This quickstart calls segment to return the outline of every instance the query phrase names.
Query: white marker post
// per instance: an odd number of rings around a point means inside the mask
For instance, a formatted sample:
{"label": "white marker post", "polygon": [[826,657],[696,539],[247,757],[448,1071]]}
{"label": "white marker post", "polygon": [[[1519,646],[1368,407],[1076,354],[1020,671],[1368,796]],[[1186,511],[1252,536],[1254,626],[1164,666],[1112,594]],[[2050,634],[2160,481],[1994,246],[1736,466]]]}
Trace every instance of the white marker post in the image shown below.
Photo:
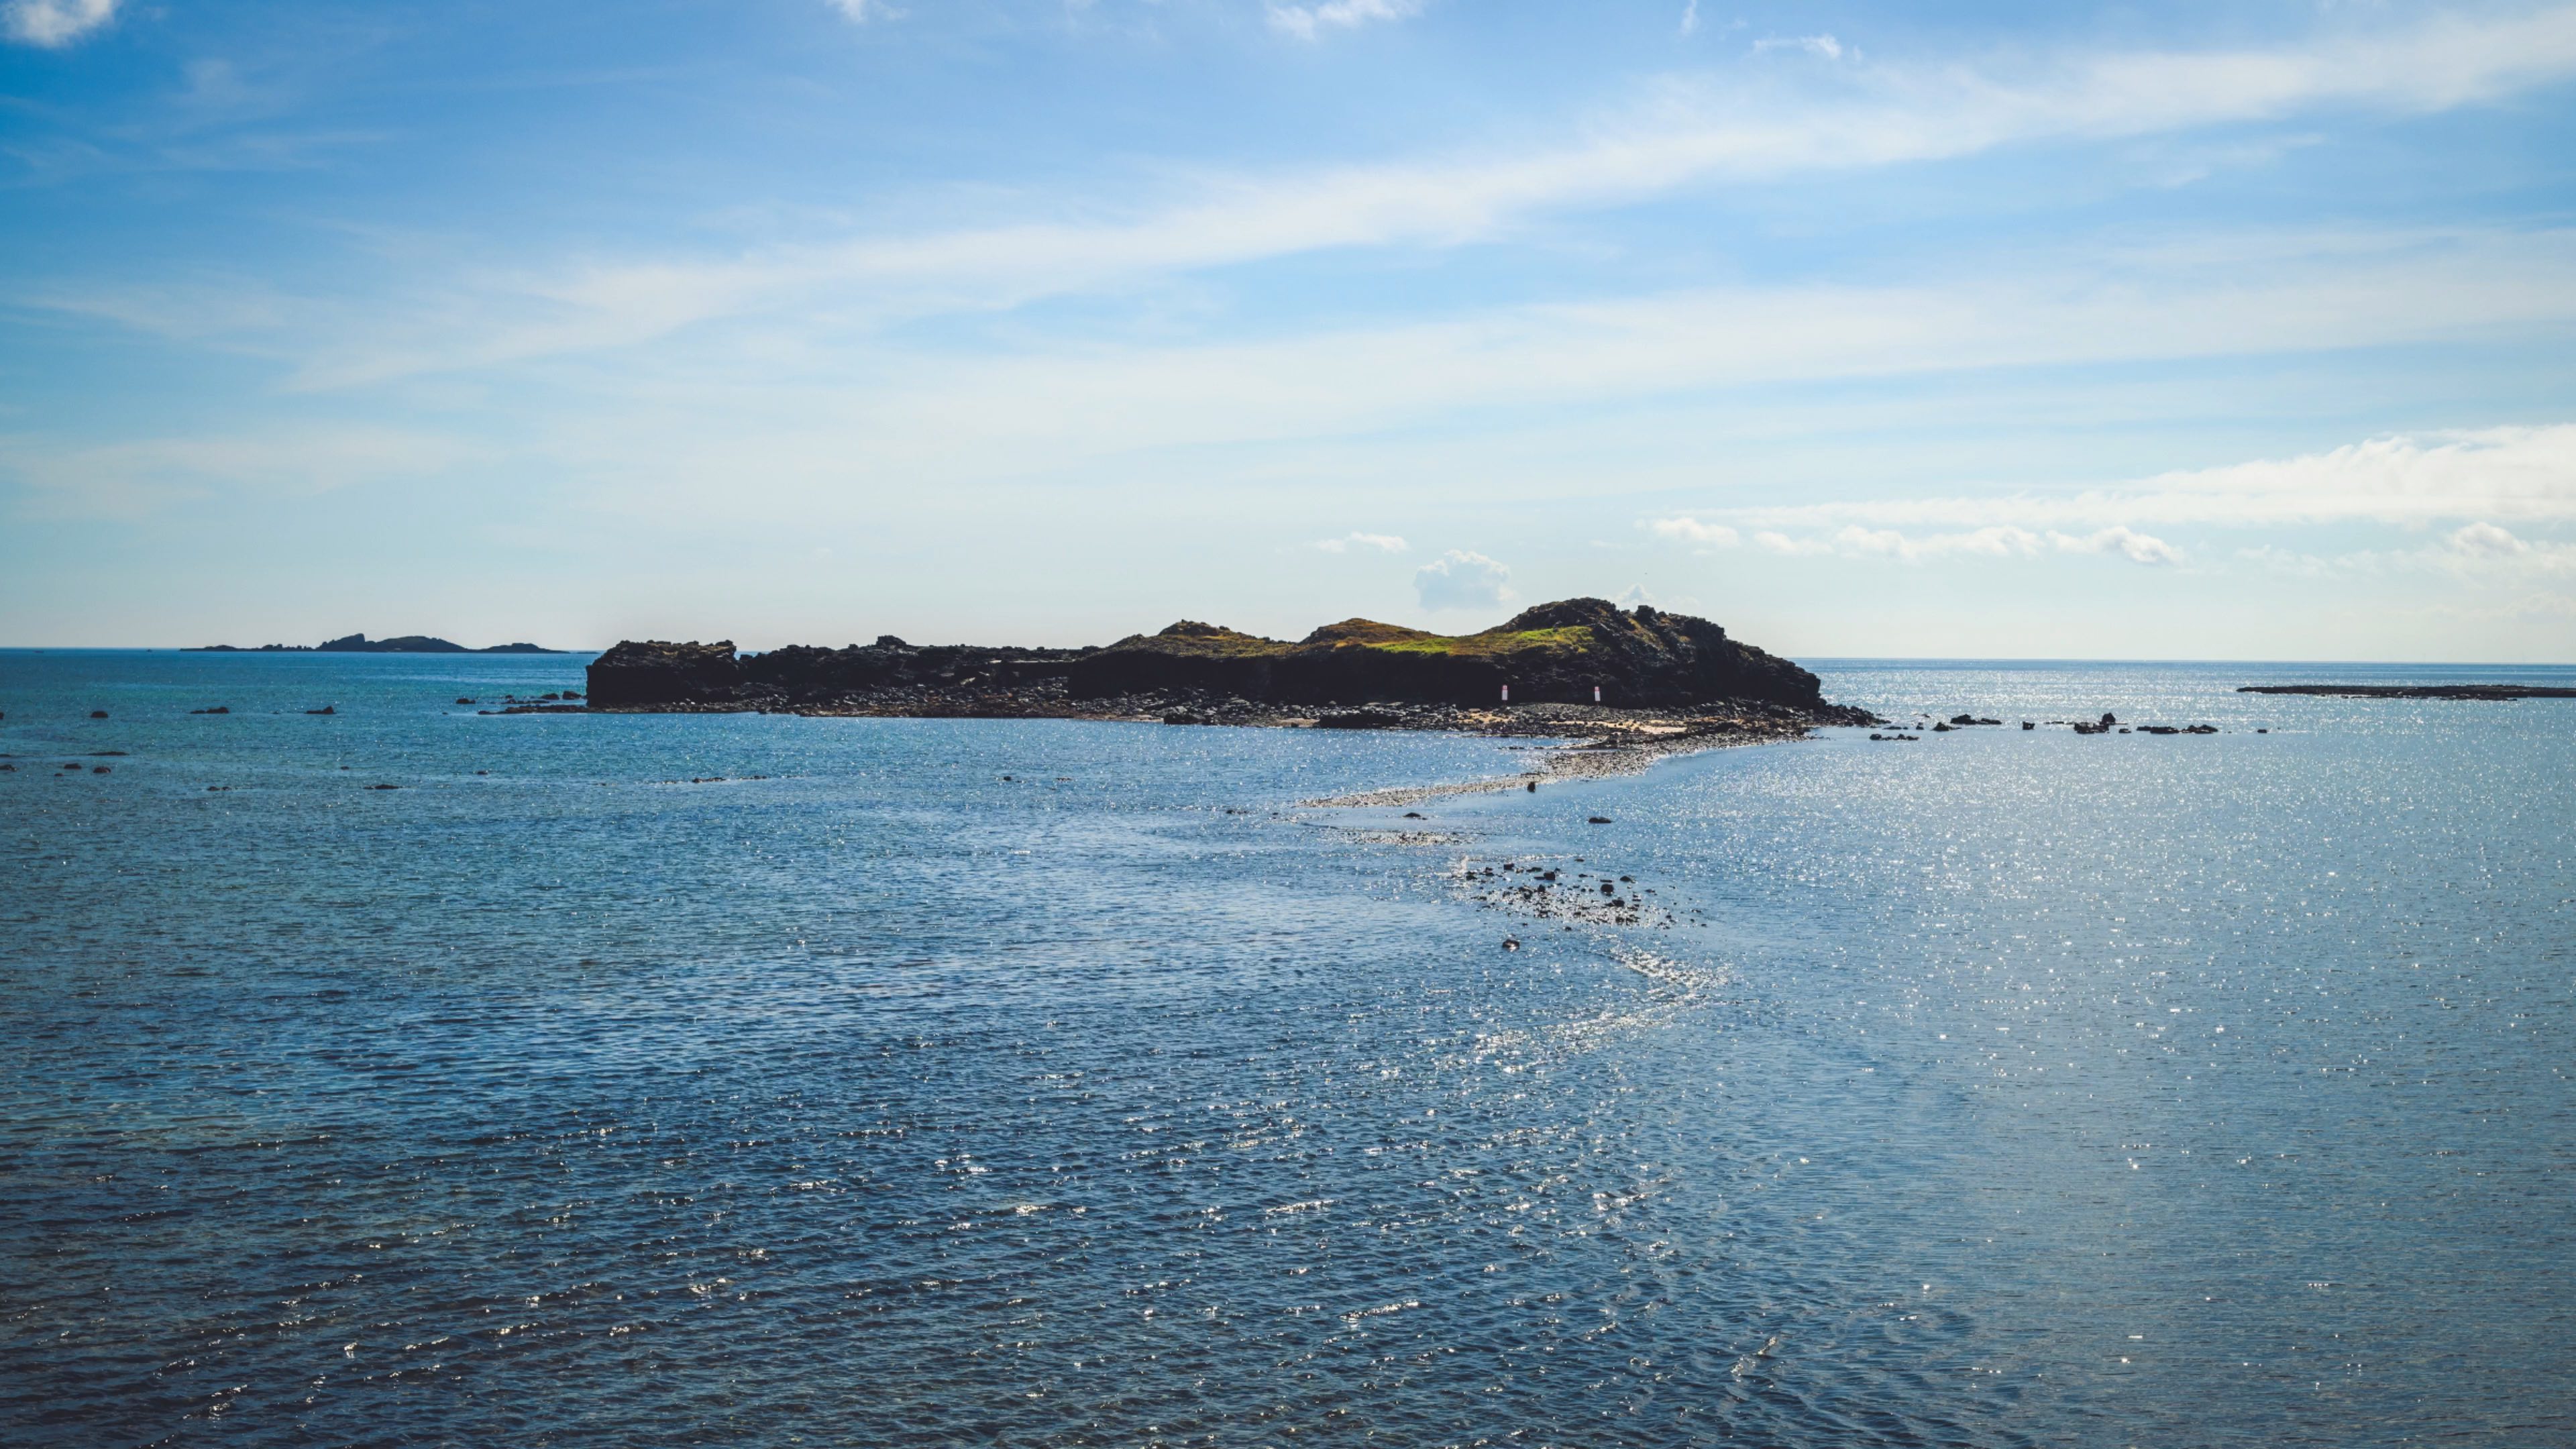
{"label": "white marker post", "polygon": [[1602,702],[1601,688],[1596,684],[1593,688],[1593,702],[1597,705]]}
{"label": "white marker post", "polygon": [[1501,702],[1505,704],[1509,704],[1509,687],[1507,683],[1501,686]]}

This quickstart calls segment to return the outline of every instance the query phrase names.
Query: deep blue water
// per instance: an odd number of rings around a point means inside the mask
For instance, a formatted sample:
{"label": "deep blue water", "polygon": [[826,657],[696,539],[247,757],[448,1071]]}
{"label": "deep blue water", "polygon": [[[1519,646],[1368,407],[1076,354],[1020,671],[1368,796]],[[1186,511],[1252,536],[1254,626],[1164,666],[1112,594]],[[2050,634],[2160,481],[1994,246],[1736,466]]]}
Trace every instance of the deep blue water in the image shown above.
{"label": "deep blue water", "polygon": [[[1368,812],[1300,808],[1318,795],[1519,769],[1503,742],[1442,737],[1023,722],[477,715],[448,701],[578,684],[580,658],[200,655],[0,652],[0,1198],[0,1439],[13,1444],[2141,1444],[2576,1444],[2576,1104],[2569,1036],[2576,943],[2576,701],[2417,704],[2235,696],[2266,678],[2444,678],[2410,667],[1823,663],[1830,695],[1888,710],[2220,724],[2208,738],[1983,729],[1875,745],[1853,732],[1668,761],[1643,776]],[[1605,877],[1671,925],[1566,928],[1481,907],[1466,873],[1507,861]],[[2570,670],[2447,670],[2568,683]]]}

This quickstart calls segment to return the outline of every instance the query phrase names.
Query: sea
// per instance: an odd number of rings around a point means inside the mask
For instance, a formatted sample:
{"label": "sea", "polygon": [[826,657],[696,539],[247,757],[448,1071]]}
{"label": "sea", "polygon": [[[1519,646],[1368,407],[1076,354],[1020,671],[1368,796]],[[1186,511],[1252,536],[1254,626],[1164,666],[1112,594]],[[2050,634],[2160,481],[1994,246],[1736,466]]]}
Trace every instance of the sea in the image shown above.
{"label": "sea", "polygon": [[[2238,685],[2303,680],[2576,682],[2576,669],[1812,660],[1830,696],[1912,722],[1968,713],[2005,722],[1874,743],[1865,729],[1672,758],[1635,775],[1360,809],[1308,803],[1360,791],[1519,774],[1529,740],[1099,723],[481,712],[581,684],[585,656],[402,656],[0,651],[0,1267],[0,1441],[13,1445],[2538,1446],[2576,1444],[2576,770],[2576,700],[2470,703],[2239,695]],[[2077,735],[2057,723],[2105,713],[2218,733]]]}

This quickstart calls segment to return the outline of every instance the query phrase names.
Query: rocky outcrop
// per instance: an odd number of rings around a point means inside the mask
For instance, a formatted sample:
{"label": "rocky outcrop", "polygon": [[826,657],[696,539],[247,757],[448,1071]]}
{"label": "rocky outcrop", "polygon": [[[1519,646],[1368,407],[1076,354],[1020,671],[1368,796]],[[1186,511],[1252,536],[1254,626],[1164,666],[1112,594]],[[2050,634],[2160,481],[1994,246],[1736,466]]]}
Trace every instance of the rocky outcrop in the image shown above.
{"label": "rocky outcrop", "polygon": [[1814,674],[1733,638],[1713,622],[1641,606],[1629,612],[1597,598],[1541,605],[1481,634],[1446,636],[1358,618],[1327,626],[1292,644],[1191,620],[1102,648],[1063,650],[975,646],[916,647],[892,636],[836,650],[797,646],[743,655],[730,643],[621,642],[589,666],[589,695],[597,710],[784,709],[845,713],[1159,718],[1178,723],[1275,723],[1291,715],[1342,728],[1462,727],[1463,712],[1492,712],[1508,685],[1513,713],[1593,707],[1597,689],[1602,712],[1657,710],[1756,716],[1774,723],[1871,723],[1871,715],[1825,702]]}
{"label": "rocky outcrop", "polygon": [[1080,659],[1068,673],[1068,692],[1077,699],[1156,693],[1206,693],[1291,704],[1331,705],[1397,701],[1474,705],[1498,704],[1507,686],[1513,703],[1592,703],[1629,708],[1673,708],[1724,701],[1755,701],[1810,711],[1828,710],[1815,676],[1793,663],[1732,639],[1715,622],[1640,606],[1626,613],[1604,599],[1574,599],[1538,606],[1480,634],[1444,636],[1358,618],[1323,627],[1293,644],[1187,620],[1153,635],[1135,635]]}
{"label": "rocky outcrop", "polygon": [[894,636],[882,636],[871,645],[831,649],[795,645],[760,654],[738,654],[730,640],[710,644],[623,641],[589,665],[588,697],[594,709],[650,709],[674,707],[787,708],[891,695],[1004,696],[1030,685],[1052,684],[1059,698],[1066,667],[1087,651],[975,646],[913,646]]}

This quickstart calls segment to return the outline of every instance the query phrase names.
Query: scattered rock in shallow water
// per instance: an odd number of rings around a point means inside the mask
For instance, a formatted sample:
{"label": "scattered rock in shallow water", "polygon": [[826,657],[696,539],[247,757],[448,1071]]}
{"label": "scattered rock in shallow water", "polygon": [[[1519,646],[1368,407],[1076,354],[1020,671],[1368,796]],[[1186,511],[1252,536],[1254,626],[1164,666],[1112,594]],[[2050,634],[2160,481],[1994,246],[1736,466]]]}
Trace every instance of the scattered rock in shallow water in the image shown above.
{"label": "scattered rock in shallow water", "polygon": [[1401,818],[1418,820],[1427,818],[1420,813],[1408,811]]}
{"label": "scattered rock in shallow water", "polygon": [[96,720],[101,720],[109,718],[108,712],[104,710],[94,710],[89,713],[89,718]]}
{"label": "scattered rock in shallow water", "polygon": [[104,765],[99,765],[91,767],[92,774],[105,774],[111,772],[112,767]]}
{"label": "scattered rock in shallow water", "polygon": [[78,772],[82,767],[76,762],[72,762],[62,765],[64,771]]}
{"label": "scattered rock in shallow water", "polygon": [[1613,823],[1610,817],[1600,816],[1589,816],[1588,823],[1597,825]]}
{"label": "scattered rock in shallow water", "polygon": [[2020,728],[2025,731],[2034,730],[2036,727],[2035,722],[2028,720],[2024,720],[2020,722]]}
{"label": "scattered rock in shallow water", "polygon": [[1953,732],[1954,727],[1946,722],[1937,723],[1931,728],[1936,732]]}
{"label": "scattered rock in shallow water", "polygon": [[229,708],[220,706],[190,710],[191,715],[226,715],[230,713]]}
{"label": "scattered rock in shallow water", "polygon": [[1502,949],[1509,951],[1516,951],[1521,948],[1521,944],[1516,938],[1506,937],[1502,944]]}
{"label": "scattered rock in shallow water", "polygon": [[454,701],[455,705],[466,706],[474,705],[478,703],[477,699],[470,697],[457,697]]}
{"label": "scattered rock in shallow water", "polygon": [[1527,791],[1534,794],[1538,789],[1538,784],[1534,779],[1527,784]]}
{"label": "scattered rock in shallow water", "polygon": [[324,716],[330,716],[336,713],[335,706],[327,705],[321,708],[304,711],[307,715]]}
{"label": "scattered rock in shallow water", "polygon": [[384,783],[367,785],[368,790],[385,791],[395,790],[401,787],[394,784]]}

